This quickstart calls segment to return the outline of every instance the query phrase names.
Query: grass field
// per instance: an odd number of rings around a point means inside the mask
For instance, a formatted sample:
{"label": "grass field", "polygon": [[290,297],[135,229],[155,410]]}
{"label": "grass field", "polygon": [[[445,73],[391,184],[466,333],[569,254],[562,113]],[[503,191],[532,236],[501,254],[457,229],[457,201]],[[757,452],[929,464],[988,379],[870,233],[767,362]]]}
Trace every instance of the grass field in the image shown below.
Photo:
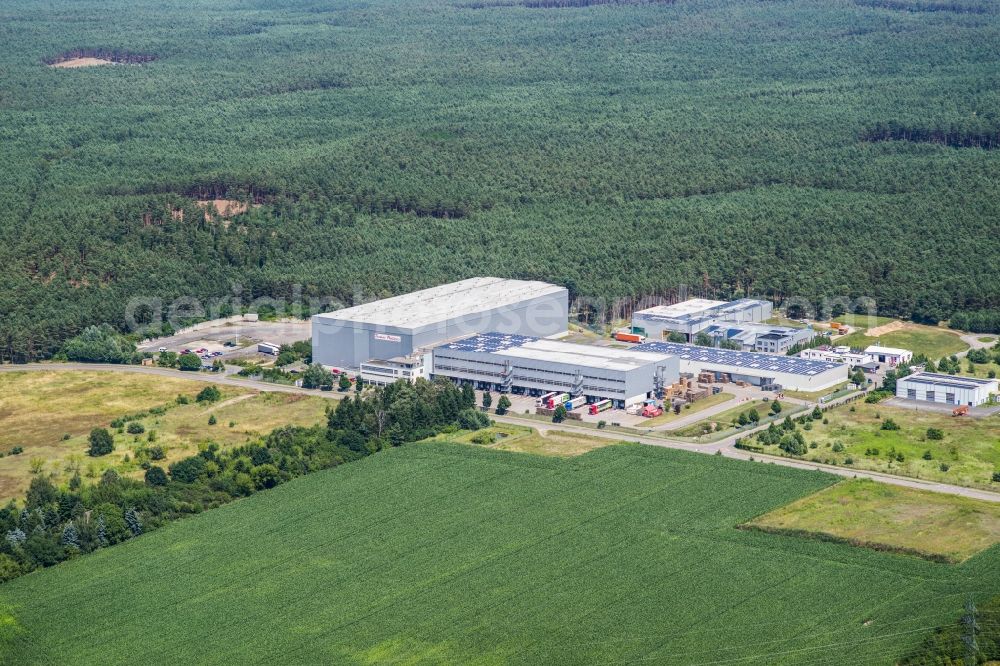
{"label": "grass field", "polygon": [[[473,444],[484,448],[550,456],[569,457],[579,455],[615,443],[612,439],[548,429],[544,434],[533,428],[503,423],[498,423],[491,427],[477,431],[462,431],[451,434],[442,434],[434,438],[434,441]],[[472,439],[484,433],[493,435],[495,439],[492,444],[476,444]]]}
{"label": "grass field", "polygon": [[661,416],[639,422],[635,427],[654,427],[668,424],[685,417],[699,412],[714,406],[725,403],[736,398],[733,394],[724,391],[713,395],[710,395],[683,408],[679,414],[675,414],[672,410],[668,410]]}
{"label": "grass field", "polygon": [[[792,391],[788,390],[784,391],[785,395],[803,400],[816,401],[820,398],[828,395],[847,393],[843,390],[848,386],[849,382],[844,382],[835,386],[817,391]],[[840,397],[838,394],[836,397]]]}
{"label": "grass field", "polygon": [[845,314],[832,320],[840,323],[845,324],[855,329],[866,329],[886,325],[896,320],[890,317],[861,314]]}
{"label": "grass field", "polygon": [[[1000,485],[991,482],[992,472],[1000,468],[1000,416],[981,418],[955,418],[947,414],[894,407],[884,404],[870,404],[856,402],[852,413],[849,406],[841,406],[823,413],[828,423],[814,422],[812,430],[804,432],[807,442],[816,442],[817,448],[808,450],[807,459],[843,465],[850,458],[854,468],[887,472],[962,485],[988,488],[998,490]],[[927,439],[928,428],[939,428],[945,436],[942,440]],[[900,430],[882,430],[881,425],[885,419],[891,419],[900,426]],[[890,452],[903,455],[904,461],[890,460]],[[840,453],[832,450],[838,442],[845,448]],[[779,453],[776,447],[765,447],[769,453]],[[923,459],[926,452],[930,453],[931,459]]]}
{"label": "grass field", "polygon": [[215,664],[248,663],[612,663],[883,664],[917,644],[931,626],[954,621],[968,592],[991,596],[1000,586],[1000,554],[994,549],[955,567],[843,545],[735,529],[737,525],[830,485],[829,475],[647,447],[608,447],[568,460],[435,443],[406,446],[304,478],[167,527],[131,542],[12,581],[0,588],[0,661],[28,664],[112,664],[161,662]]}
{"label": "grass field", "polygon": [[922,353],[933,359],[937,359],[968,350],[969,346],[960,338],[958,333],[941,328],[907,323],[904,329],[890,332],[877,337],[868,336],[865,332],[858,331],[836,339],[836,344],[860,348],[864,348],[877,342],[883,346],[909,349],[915,354]]}
{"label": "grass field", "polygon": [[796,531],[829,536],[879,549],[897,549],[928,557],[943,558],[949,561],[963,561],[1000,541],[1000,504],[895,486],[862,479],[856,479],[843,482],[750,521],[750,526],[768,529]]}
{"label": "grass field", "polygon": [[[76,470],[92,478],[110,466],[124,473],[142,473],[134,461],[134,449],[154,444],[164,447],[167,457],[160,465],[193,453],[199,444],[210,440],[224,446],[242,443],[286,423],[311,425],[322,420],[327,401],[320,398],[281,394],[261,394],[242,388],[219,386],[223,399],[214,405],[196,404],[193,397],[208,384],[185,379],[125,373],[57,371],[0,374],[0,414],[4,427],[0,433],[0,450],[7,451],[16,444],[24,448],[23,454],[0,457],[0,501],[22,496],[30,481],[33,464],[43,461],[43,472],[52,475],[56,482],[67,479]],[[146,431],[140,435],[115,433],[116,451],[98,459],[85,456],[88,434],[93,427],[107,427],[113,419],[168,405],[166,413],[138,419]],[[192,401],[186,405],[175,405],[176,398],[183,393]],[[209,414],[216,414],[217,425],[208,425]],[[155,442],[149,442],[149,431],[155,431]],[[122,461],[127,454],[132,462]]]}
{"label": "grass field", "polygon": [[[738,419],[740,413],[747,412],[755,408],[759,414],[761,423],[766,423],[769,419],[770,402],[758,399],[743,401],[735,406],[718,414],[712,415],[698,422],[670,431],[671,436],[691,438],[708,437],[714,440],[725,434],[734,432],[736,428],[731,424]],[[784,403],[780,418],[794,411],[789,403]]]}

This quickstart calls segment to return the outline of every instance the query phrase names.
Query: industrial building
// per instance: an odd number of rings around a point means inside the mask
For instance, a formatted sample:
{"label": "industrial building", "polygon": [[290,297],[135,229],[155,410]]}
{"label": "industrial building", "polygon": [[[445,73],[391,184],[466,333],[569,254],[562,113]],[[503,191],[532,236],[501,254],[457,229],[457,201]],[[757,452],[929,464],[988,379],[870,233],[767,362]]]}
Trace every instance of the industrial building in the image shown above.
{"label": "industrial building", "polygon": [[824,345],[819,347],[804,350],[799,353],[800,358],[835,363],[844,363],[852,367],[858,367],[875,362],[875,358],[865,352],[855,352],[848,346],[843,345],[834,347]]}
{"label": "industrial building", "polygon": [[665,340],[672,333],[679,333],[685,335],[688,341],[692,341],[695,335],[712,325],[723,322],[733,324],[752,322],[762,322],[770,318],[772,313],[772,304],[768,301],[753,299],[741,299],[729,302],[704,299],[690,299],[677,304],[657,306],[634,312],[632,319],[632,330],[652,340]]}
{"label": "industrial building", "polygon": [[609,398],[616,407],[627,407],[658,393],[679,379],[678,359],[667,354],[570,343],[528,336],[489,332],[435,347],[432,352],[432,372],[435,377],[447,377],[456,381],[471,381],[481,389],[532,395],[540,395],[553,391],[562,391],[575,396],[585,396],[590,403]]}
{"label": "industrial building", "polygon": [[990,396],[998,393],[998,379],[982,379],[924,372],[920,372],[897,380],[896,387],[896,396],[913,400],[941,403],[952,405],[977,406],[989,402]]}
{"label": "industrial building", "polygon": [[848,381],[848,365],[807,360],[792,356],[771,355],[754,352],[737,351],[666,342],[650,342],[633,347],[632,351],[664,354],[677,357],[680,361],[680,372],[697,376],[704,372],[714,373],[718,377],[726,374],[730,381],[743,381],[763,388],[808,391],[815,391],[829,388]]}
{"label": "industrial building", "polygon": [[328,367],[357,369],[367,361],[405,358],[443,342],[474,334],[488,331],[545,337],[563,334],[567,331],[568,311],[568,293],[565,288],[543,282],[481,277],[438,286],[399,296],[313,316],[313,361]]}
{"label": "industrial building", "polygon": [[427,354],[416,353],[410,356],[383,360],[373,359],[361,363],[359,369],[359,380],[366,384],[385,385],[401,380],[412,383],[421,378],[429,379],[429,358]]}
{"label": "industrial building", "polygon": [[868,347],[864,350],[865,354],[870,356],[874,362],[883,363],[892,367],[912,361],[913,355],[912,351],[899,348],[884,347],[876,344]]}
{"label": "industrial building", "polygon": [[700,332],[712,339],[714,346],[718,346],[722,340],[728,340],[739,344],[741,350],[771,353],[785,353],[797,344],[810,341],[815,335],[815,331],[811,327],[797,328],[777,326],[771,326],[764,324],[750,323],[720,322],[711,324]]}

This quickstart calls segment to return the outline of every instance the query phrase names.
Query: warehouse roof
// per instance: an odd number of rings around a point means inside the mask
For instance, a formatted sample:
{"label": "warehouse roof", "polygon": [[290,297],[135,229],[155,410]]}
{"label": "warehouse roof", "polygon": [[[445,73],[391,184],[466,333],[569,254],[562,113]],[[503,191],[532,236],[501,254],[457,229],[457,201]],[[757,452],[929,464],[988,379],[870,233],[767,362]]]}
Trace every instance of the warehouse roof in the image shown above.
{"label": "warehouse roof", "polygon": [[526,336],[491,332],[478,335],[442,345],[435,349],[488,353],[492,353],[505,356],[611,370],[627,371],[666,360],[669,355],[660,353],[637,351],[635,347],[626,349],[572,343]]}
{"label": "warehouse roof", "polygon": [[991,385],[997,386],[997,379],[980,379],[969,377],[961,377],[935,373],[921,372],[909,376],[897,379],[899,382],[924,384],[959,389],[975,389]]}
{"label": "warehouse roof", "polygon": [[745,298],[730,302],[704,299],[688,299],[677,304],[656,306],[635,312],[634,317],[641,320],[662,321],[674,321],[695,323],[715,319],[727,320],[737,318],[740,313],[759,307],[767,305],[767,301]]}
{"label": "warehouse roof", "polygon": [[538,281],[528,281],[488,277],[476,277],[318,315],[317,318],[333,321],[351,321],[386,326],[415,328],[517,304],[526,300],[567,291],[562,287]]}
{"label": "warehouse roof", "polygon": [[725,301],[696,298],[673,304],[656,306],[635,312],[636,317],[648,319],[685,319],[702,314],[711,309],[726,305]]}
{"label": "warehouse roof", "polygon": [[731,366],[735,371],[742,370],[754,374],[764,372],[775,372],[807,376],[812,376],[836,368],[844,368],[843,364],[803,359],[798,357],[775,355],[758,352],[747,352],[704,347],[686,344],[663,342],[650,342],[632,348],[636,351],[651,352],[673,355],[685,360]]}
{"label": "warehouse roof", "polygon": [[874,343],[865,349],[865,353],[872,354],[884,354],[902,356],[913,353],[909,350],[889,347],[884,347]]}

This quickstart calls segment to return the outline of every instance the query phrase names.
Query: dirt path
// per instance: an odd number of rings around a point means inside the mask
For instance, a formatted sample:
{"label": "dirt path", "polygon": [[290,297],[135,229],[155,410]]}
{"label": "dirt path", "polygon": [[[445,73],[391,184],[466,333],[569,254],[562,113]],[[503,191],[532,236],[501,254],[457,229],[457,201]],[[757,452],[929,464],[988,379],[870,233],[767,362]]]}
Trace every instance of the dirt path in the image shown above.
{"label": "dirt path", "polygon": [[873,337],[879,337],[886,334],[905,329],[909,325],[905,322],[899,321],[893,321],[883,325],[868,329],[865,333],[866,336]]}

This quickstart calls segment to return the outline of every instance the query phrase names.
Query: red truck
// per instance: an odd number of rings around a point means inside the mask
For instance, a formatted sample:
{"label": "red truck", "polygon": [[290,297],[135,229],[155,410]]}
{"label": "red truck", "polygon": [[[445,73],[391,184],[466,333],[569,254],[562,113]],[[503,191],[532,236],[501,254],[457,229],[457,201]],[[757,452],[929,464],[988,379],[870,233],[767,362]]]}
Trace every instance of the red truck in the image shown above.
{"label": "red truck", "polygon": [[639,334],[622,331],[617,331],[614,335],[614,339],[621,342],[640,343],[645,342],[645,337]]}

